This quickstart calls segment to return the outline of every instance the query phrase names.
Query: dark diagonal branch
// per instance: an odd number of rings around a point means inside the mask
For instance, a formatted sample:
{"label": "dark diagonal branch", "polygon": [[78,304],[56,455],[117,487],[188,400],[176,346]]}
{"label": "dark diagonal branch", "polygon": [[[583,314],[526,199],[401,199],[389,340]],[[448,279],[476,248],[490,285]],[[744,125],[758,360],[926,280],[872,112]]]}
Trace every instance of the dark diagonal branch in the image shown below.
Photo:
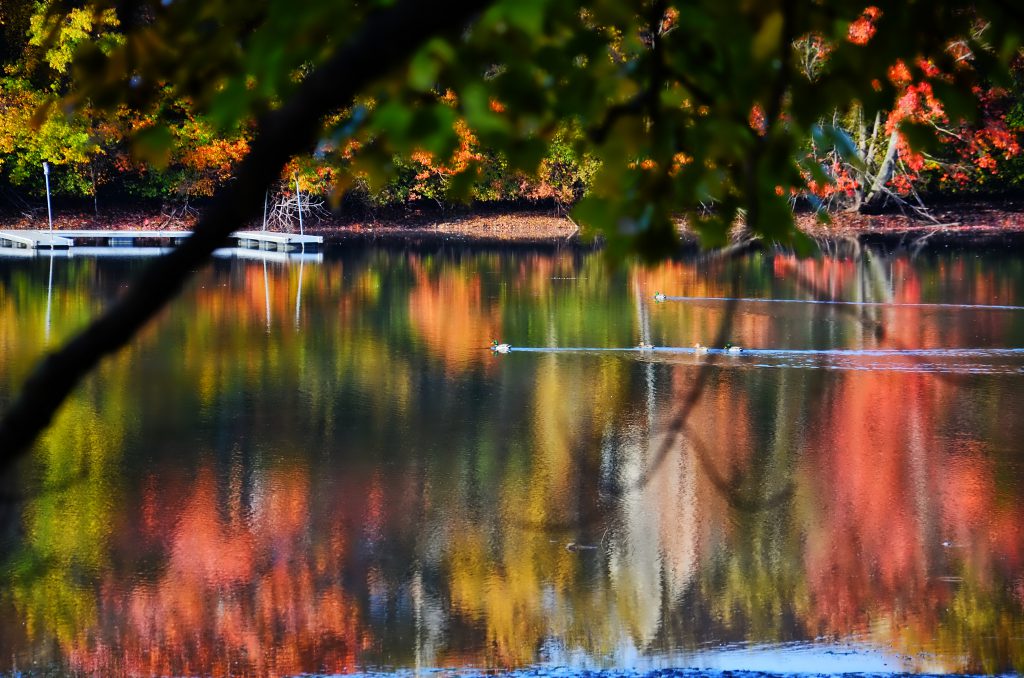
{"label": "dark diagonal branch", "polygon": [[120,349],[181,290],[192,273],[207,262],[215,249],[224,245],[229,234],[254,217],[263,204],[257,199],[290,158],[313,149],[325,115],[348,104],[367,85],[404,63],[421,44],[433,36],[460,29],[493,0],[453,0],[443,3],[401,0],[389,9],[370,15],[363,26],[332,58],[313,72],[284,106],[261,120],[249,154],[240,166],[236,179],[219,192],[202,216],[191,237],[171,253],[153,262],[116,303],[57,351],[46,357],[36,368],[0,424],[0,473],[5,472],[46,426],[77,383],[105,357]]}
{"label": "dark diagonal branch", "polygon": [[631,97],[628,101],[610,106],[606,111],[603,120],[588,132],[589,139],[598,144],[604,144],[615,124],[621,119],[630,115],[640,115],[644,109],[644,99],[642,95]]}

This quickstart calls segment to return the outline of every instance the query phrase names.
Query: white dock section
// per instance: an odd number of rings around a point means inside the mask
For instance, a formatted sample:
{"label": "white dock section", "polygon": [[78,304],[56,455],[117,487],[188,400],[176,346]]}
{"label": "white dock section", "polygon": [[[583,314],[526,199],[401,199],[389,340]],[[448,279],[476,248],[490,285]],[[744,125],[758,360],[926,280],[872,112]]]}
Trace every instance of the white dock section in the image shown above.
{"label": "white dock section", "polygon": [[[176,245],[191,235],[191,231],[148,230],[116,231],[93,229],[77,230],[60,230],[60,236],[53,235],[52,242],[54,248],[73,248],[78,240],[85,240],[109,247],[135,247],[138,241],[161,241]],[[230,239],[236,241],[237,247],[285,252],[318,248],[323,242],[322,236],[303,235],[268,231],[240,231],[230,234]],[[51,237],[48,231],[32,230],[0,230],[0,248],[50,249]]]}
{"label": "white dock section", "polygon": [[[68,258],[82,257],[87,258],[141,258],[161,256],[172,251],[173,247],[157,247],[153,246],[135,247],[125,247],[77,246],[68,249]],[[45,255],[45,251],[40,253]]]}
{"label": "white dock section", "polygon": [[93,241],[98,244],[113,247],[134,247],[137,240],[156,241],[169,241],[175,245],[191,235],[191,231],[145,230],[134,230],[118,231],[95,229],[80,229],[78,230],[61,230],[61,234],[75,241],[82,240]]}
{"label": "white dock section", "polygon": [[307,262],[319,263],[323,262],[323,254],[319,252],[300,252],[294,251],[286,252],[262,249],[256,249],[239,247],[235,248],[218,249],[214,252],[214,256],[220,258],[233,258],[242,260],[261,261],[272,263]]}
{"label": "white dock section", "polygon": [[45,249],[39,249],[19,248],[8,246],[0,246],[0,258],[32,258],[46,256],[54,256],[67,257],[68,249],[57,249],[53,250]]}
{"label": "white dock section", "polygon": [[73,246],[73,240],[63,236],[51,235],[49,231],[35,230],[16,230],[14,231],[0,231],[0,247],[17,248],[23,249],[58,248],[64,249]]}
{"label": "white dock section", "polygon": [[322,236],[301,235],[297,234],[266,231],[239,231],[231,234],[231,238],[237,239],[239,247],[245,247],[265,249],[275,249],[279,251],[291,251],[302,248],[311,248],[319,247],[323,241]]}

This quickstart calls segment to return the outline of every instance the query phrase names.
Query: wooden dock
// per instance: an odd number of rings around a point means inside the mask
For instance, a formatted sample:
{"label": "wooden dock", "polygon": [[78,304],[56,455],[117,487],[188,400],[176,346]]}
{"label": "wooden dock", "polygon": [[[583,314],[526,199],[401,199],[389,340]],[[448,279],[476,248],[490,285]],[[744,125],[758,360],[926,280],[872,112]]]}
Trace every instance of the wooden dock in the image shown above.
{"label": "wooden dock", "polygon": [[[118,247],[137,247],[141,243],[149,244],[162,243],[176,245],[191,235],[191,231],[141,230],[128,231],[86,230],[62,230],[51,237],[49,231],[37,230],[0,230],[0,247],[35,250],[57,248],[63,249],[74,248],[78,242],[87,241],[95,246]],[[228,236],[240,248],[268,250],[283,252],[314,250],[322,245],[323,237],[267,231],[237,231]]]}

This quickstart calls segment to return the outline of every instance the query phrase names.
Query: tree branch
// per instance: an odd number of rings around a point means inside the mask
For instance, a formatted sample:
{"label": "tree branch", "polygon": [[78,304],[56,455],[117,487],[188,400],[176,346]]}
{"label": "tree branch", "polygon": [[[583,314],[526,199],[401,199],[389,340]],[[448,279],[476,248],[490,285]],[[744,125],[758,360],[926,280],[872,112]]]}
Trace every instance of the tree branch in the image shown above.
{"label": "tree branch", "polygon": [[442,6],[420,0],[401,0],[389,9],[370,15],[361,30],[306,79],[291,100],[261,121],[247,158],[241,163],[236,179],[219,192],[198,223],[192,236],[169,254],[152,263],[122,297],[79,334],[38,364],[0,424],[0,474],[4,473],[45,428],[76,384],[106,356],[115,353],[178,294],[194,271],[207,262],[215,249],[224,245],[229,234],[257,215],[262,205],[255,199],[278,175],[290,157],[313,150],[325,115],[344,106],[369,84],[404,63],[423,42],[436,35],[458,30],[494,0],[450,0]]}

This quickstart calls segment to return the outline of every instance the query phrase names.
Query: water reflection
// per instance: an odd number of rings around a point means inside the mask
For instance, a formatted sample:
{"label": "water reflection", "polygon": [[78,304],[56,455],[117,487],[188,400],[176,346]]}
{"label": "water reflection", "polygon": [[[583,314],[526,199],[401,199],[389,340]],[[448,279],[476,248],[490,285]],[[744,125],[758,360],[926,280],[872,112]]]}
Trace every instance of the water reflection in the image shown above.
{"label": "water reflection", "polygon": [[[216,261],[176,306],[79,389],[19,474],[30,495],[21,506],[20,534],[4,536],[0,596],[0,672],[39,667],[103,674],[250,674],[339,673],[367,667],[522,667],[544,662],[575,666],[781,668],[797,662],[819,670],[1024,671],[1024,564],[1020,400],[1024,339],[1024,312],[921,306],[738,303],[729,339],[756,351],[733,358],[664,351],[620,351],[641,341],[679,348],[712,341],[724,316],[722,297],[1017,306],[1024,301],[1024,261],[967,257],[799,260],[783,256],[688,262],[610,272],[592,255],[462,251],[396,252],[369,249],[307,261]],[[51,297],[49,261],[21,260],[0,263],[0,405],[47,345],[75,331],[122,288],[140,262],[74,258],[55,261]],[[701,373],[707,382],[682,428],[670,424]],[[494,338],[541,350],[494,356],[485,347]],[[654,289],[675,297],[715,297],[651,305]],[[969,366],[932,373],[935,364]]]}

